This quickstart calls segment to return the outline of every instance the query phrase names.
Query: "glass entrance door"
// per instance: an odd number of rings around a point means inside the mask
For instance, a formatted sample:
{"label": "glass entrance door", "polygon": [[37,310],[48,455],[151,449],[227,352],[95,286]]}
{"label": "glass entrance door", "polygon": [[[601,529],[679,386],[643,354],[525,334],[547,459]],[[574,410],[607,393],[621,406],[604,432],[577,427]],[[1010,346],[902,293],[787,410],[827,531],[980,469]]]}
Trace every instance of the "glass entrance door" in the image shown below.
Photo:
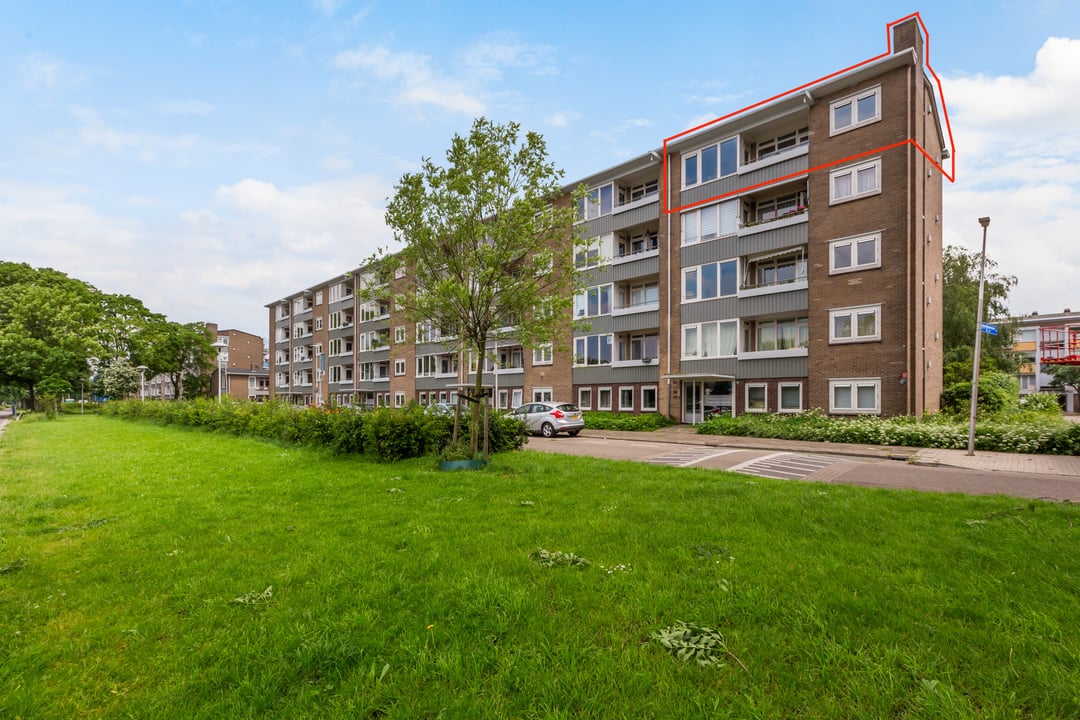
{"label": "glass entrance door", "polygon": [[687,424],[696,424],[701,422],[703,418],[702,413],[702,383],[689,381],[682,382],[683,404],[683,422]]}

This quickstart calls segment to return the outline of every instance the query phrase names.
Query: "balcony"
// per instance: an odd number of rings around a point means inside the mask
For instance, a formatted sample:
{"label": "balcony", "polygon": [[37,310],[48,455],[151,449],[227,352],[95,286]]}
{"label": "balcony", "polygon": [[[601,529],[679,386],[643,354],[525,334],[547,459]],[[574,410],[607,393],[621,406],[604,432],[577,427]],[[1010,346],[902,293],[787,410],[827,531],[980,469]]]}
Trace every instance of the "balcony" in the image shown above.
{"label": "balcony", "polygon": [[807,263],[804,246],[789,248],[762,256],[743,258],[742,264],[745,270],[738,292],[738,297],[751,297],[760,295],[806,289],[808,285],[807,278]]}
{"label": "balcony", "polygon": [[659,300],[648,300],[621,306],[614,306],[611,313],[614,316],[624,316],[639,313],[659,310]]}

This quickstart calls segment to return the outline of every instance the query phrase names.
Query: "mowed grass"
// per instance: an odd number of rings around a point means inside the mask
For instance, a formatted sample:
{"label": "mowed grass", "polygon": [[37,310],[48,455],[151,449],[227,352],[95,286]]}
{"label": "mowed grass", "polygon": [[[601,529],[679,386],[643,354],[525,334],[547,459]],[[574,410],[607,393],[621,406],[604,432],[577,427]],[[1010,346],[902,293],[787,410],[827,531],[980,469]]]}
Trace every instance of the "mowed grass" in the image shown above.
{"label": "mowed grass", "polygon": [[[497,457],[485,471],[440,473],[431,459],[384,466],[251,440],[91,416],[64,416],[61,420],[12,423],[0,438],[0,718],[1074,718],[1080,716],[1080,511],[1071,505],[764,480],[716,471],[670,468],[523,452]],[[676,660],[650,635],[683,620],[722,632],[728,653],[710,668]],[[543,567],[529,555],[539,548],[575,554],[592,562],[588,567]]]}

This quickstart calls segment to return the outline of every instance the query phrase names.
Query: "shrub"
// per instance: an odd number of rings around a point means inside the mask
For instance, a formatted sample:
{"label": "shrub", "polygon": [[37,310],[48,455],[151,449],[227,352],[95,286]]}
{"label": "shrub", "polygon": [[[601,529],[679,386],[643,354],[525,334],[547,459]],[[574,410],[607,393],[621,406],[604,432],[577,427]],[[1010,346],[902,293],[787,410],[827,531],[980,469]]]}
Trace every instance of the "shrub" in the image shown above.
{"label": "shrub", "polygon": [[[980,373],[977,403],[977,411],[980,416],[1015,410],[1018,404],[1019,389],[1017,379],[1010,374],[994,370]],[[941,407],[943,412],[958,415],[966,414],[970,412],[971,386],[970,381],[960,381],[947,386],[942,395]]]}
{"label": "shrub", "polygon": [[1049,393],[1039,392],[1022,396],[1019,403],[1019,410],[1043,414],[1043,413],[1055,416],[1061,416],[1061,408],[1058,395],[1054,393]]}
{"label": "shrub", "polygon": [[672,425],[674,421],[659,413],[644,413],[637,415],[626,413],[601,411],[583,412],[586,428],[593,429],[639,431],[651,431]]}

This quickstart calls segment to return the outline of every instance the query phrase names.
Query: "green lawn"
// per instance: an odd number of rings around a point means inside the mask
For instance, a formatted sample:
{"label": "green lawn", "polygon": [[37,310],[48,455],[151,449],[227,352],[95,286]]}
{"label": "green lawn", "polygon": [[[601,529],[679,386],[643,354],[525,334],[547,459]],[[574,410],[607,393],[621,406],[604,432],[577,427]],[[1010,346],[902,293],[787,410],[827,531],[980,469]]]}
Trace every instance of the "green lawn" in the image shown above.
{"label": "green lawn", "polygon": [[[11,718],[1080,718],[1080,510],[1072,505],[1021,502],[1013,498],[926,494],[758,479],[715,471],[670,468],[522,452],[496,458],[484,472],[440,473],[432,460],[380,465],[252,440],[87,415],[11,424],[0,438],[0,717]],[[679,661],[650,636],[681,620],[717,630],[727,645],[712,667]],[[589,566],[542,566],[532,554],[539,549],[585,557]]]}

